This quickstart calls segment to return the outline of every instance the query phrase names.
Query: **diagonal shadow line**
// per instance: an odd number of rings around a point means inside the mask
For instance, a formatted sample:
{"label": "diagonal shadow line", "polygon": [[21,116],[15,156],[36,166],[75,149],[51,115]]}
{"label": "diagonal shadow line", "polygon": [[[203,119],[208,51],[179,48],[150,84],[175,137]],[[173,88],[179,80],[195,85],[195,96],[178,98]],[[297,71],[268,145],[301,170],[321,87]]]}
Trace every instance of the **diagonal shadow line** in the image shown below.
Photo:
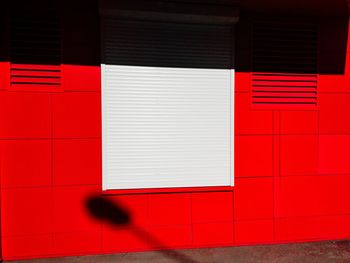
{"label": "diagonal shadow line", "polygon": [[183,253],[170,249],[166,244],[147,231],[133,223],[131,214],[125,209],[116,203],[111,201],[106,198],[99,196],[94,196],[87,199],[86,204],[87,209],[92,216],[97,219],[105,222],[111,225],[121,227],[128,227],[132,233],[144,242],[149,244],[155,249],[163,249],[165,250],[160,250],[157,252],[180,263],[198,263],[197,261],[188,256]]}

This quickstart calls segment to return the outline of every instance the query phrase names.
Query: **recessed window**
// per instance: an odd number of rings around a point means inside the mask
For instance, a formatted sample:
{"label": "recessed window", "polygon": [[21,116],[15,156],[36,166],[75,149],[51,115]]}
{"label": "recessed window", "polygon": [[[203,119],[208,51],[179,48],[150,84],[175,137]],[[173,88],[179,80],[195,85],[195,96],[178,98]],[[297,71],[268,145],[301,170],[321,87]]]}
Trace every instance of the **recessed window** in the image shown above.
{"label": "recessed window", "polygon": [[121,20],[105,17],[102,22],[102,44],[103,48],[102,81],[103,141],[103,186],[104,190],[113,189],[163,188],[182,187],[228,186],[233,185],[233,99],[232,38],[232,27],[227,25],[185,24],[166,22]]}

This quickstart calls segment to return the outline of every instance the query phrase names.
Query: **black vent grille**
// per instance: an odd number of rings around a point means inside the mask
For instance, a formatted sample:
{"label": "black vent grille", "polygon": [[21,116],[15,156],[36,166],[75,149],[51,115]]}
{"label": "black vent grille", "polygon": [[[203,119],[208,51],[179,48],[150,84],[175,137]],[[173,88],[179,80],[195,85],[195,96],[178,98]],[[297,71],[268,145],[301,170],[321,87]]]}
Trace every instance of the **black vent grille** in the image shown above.
{"label": "black vent grille", "polygon": [[48,88],[59,87],[61,84],[61,66],[49,65],[39,65],[17,64],[13,64],[12,62],[10,70],[10,83],[12,88],[19,88],[23,87],[30,88]]}
{"label": "black vent grille", "polygon": [[279,104],[290,105],[317,105],[317,75],[309,74],[264,73],[252,73],[252,100],[253,104],[259,104],[261,105],[266,104],[275,105]]}
{"label": "black vent grille", "polygon": [[317,106],[317,93],[318,37],[319,33],[318,25],[312,24],[269,22],[254,22],[252,36],[253,53],[252,94],[252,103],[258,105],[268,105],[301,106]]}

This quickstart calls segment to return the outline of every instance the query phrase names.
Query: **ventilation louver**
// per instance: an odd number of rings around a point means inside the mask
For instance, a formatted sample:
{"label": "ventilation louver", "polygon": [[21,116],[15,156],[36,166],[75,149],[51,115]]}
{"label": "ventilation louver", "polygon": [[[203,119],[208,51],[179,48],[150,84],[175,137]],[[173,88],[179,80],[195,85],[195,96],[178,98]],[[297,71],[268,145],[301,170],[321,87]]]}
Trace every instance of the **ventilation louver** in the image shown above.
{"label": "ventilation louver", "polygon": [[256,105],[305,106],[317,106],[317,66],[318,44],[318,26],[314,24],[305,24],[266,22],[256,22],[253,26],[253,62],[252,85],[252,103]]}
{"label": "ventilation louver", "polygon": [[61,85],[61,66],[41,65],[15,64],[11,64],[10,75],[11,73],[11,80],[10,78],[11,87],[15,88],[25,85],[29,88],[34,88],[38,86],[38,85],[42,88],[50,88]]}
{"label": "ventilation louver", "polygon": [[59,12],[57,7],[49,4],[45,6],[19,4],[15,5],[16,0],[10,8],[10,61],[11,59],[10,82],[11,88],[32,88],[36,89],[49,88],[57,88],[61,83],[61,49],[60,26],[60,21]]}

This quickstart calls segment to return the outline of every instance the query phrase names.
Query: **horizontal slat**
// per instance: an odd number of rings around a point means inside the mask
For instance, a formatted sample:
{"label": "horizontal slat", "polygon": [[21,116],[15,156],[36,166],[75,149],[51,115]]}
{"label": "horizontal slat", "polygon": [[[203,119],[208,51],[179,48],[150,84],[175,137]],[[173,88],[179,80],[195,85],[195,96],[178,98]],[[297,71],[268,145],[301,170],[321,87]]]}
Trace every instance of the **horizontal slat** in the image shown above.
{"label": "horizontal slat", "polygon": [[317,93],[317,88],[316,86],[314,87],[307,87],[309,88],[301,87],[293,87],[293,90],[291,90],[291,87],[253,87],[252,90],[254,92],[260,93],[267,92],[271,92],[288,93],[292,92],[305,93]]}
{"label": "horizontal slat", "polygon": [[253,74],[253,81],[280,81],[278,80],[285,81],[290,81],[295,82],[300,81],[315,82],[317,81],[317,77],[316,76],[300,75],[276,75],[278,74],[270,75],[261,75]]}
{"label": "horizontal slat", "polygon": [[24,89],[33,90],[40,89],[51,90],[55,90],[59,88],[60,86],[60,84],[50,84],[52,85],[44,84],[37,84],[39,83],[31,84],[25,84],[23,83],[19,84],[13,83],[12,85],[11,83],[11,88],[16,89]]}
{"label": "horizontal slat", "polygon": [[282,76],[289,77],[294,76],[298,77],[296,76],[312,77],[317,77],[317,74],[307,74],[299,73],[283,72],[279,72],[279,73],[264,71],[266,72],[260,71],[262,72],[252,72],[252,76]]}
{"label": "horizontal slat", "polygon": [[35,77],[39,76],[46,77],[59,77],[61,76],[61,72],[59,71],[47,71],[29,70],[11,70],[11,76],[31,76]]}
{"label": "horizontal slat", "polygon": [[12,82],[10,83],[18,83],[16,84],[23,83],[36,83],[51,84],[53,83],[58,84],[61,82],[60,78],[44,78],[34,77],[30,78],[26,77],[11,77],[10,81]]}
{"label": "horizontal slat", "polygon": [[303,98],[301,97],[308,98],[316,98],[317,93],[307,93],[291,92],[287,93],[266,92],[262,93],[254,93],[253,98],[277,98],[275,99],[284,98],[299,98],[297,97]]}
{"label": "horizontal slat", "polygon": [[316,104],[317,102],[316,98],[277,98],[279,99],[273,98],[254,98],[253,101],[254,103],[275,104],[281,104],[285,103],[294,104]]}
{"label": "horizontal slat", "polygon": [[16,64],[12,63],[11,65],[11,69],[22,69],[27,70],[31,69],[36,70],[46,70],[55,71],[59,71],[61,70],[61,66],[48,65],[44,65],[26,64]]}
{"label": "horizontal slat", "polygon": [[271,80],[267,81],[263,80],[259,80],[253,79],[253,86],[270,86],[268,87],[275,86],[281,86],[279,87],[288,86],[300,86],[304,87],[311,86],[315,86],[315,82],[296,81],[286,80],[288,81],[280,81],[282,80],[277,81],[273,81]]}

